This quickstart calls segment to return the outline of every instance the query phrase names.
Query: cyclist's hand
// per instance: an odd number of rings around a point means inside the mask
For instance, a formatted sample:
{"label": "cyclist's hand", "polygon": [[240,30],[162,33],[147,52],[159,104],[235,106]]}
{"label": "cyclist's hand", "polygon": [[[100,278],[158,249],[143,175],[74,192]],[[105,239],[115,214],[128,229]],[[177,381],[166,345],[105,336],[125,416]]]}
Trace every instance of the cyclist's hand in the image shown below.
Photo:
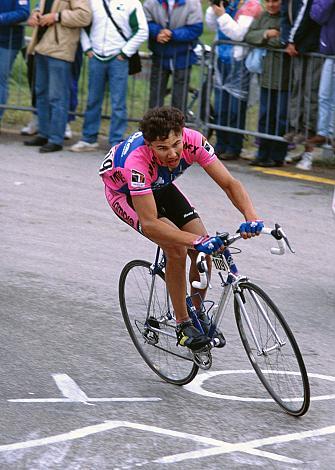
{"label": "cyclist's hand", "polygon": [[262,230],[264,226],[264,224],[262,220],[256,220],[252,221],[248,221],[244,222],[240,225],[239,231],[241,234],[242,238],[247,239],[245,238],[250,238],[256,235],[259,235]]}
{"label": "cyclist's hand", "polygon": [[217,251],[219,251],[223,244],[222,240],[218,237],[201,236],[193,243],[195,249],[200,252],[203,252],[210,255],[211,254]]}

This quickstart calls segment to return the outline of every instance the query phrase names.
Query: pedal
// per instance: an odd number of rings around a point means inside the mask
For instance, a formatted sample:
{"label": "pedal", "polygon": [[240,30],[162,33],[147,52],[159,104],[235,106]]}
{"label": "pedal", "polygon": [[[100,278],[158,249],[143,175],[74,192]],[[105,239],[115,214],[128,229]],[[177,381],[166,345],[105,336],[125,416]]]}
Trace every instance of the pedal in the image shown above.
{"label": "pedal", "polygon": [[226,340],[222,333],[220,332],[216,334],[215,334],[212,340],[211,341],[211,346],[217,348],[223,348],[226,344]]}
{"label": "pedal", "polygon": [[206,345],[206,347],[202,349],[197,351],[193,351],[193,359],[196,365],[200,368],[204,370],[208,370],[212,365],[212,356],[209,348]]}
{"label": "pedal", "polygon": [[146,322],[146,324],[149,328],[147,327],[144,332],[143,335],[148,344],[154,345],[158,343],[159,339],[159,335],[154,331],[150,330],[150,327],[155,328],[155,329],[159,329],[160,327],[159,323],[156,318],[150,316]]}

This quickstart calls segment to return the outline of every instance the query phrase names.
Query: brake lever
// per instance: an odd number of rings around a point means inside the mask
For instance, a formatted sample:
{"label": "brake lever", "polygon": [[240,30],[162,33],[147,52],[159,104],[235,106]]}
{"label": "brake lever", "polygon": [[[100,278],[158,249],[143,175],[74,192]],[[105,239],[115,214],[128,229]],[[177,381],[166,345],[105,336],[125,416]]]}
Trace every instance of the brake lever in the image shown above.
{"label": "brake lever", "polygon": [[282,237],[285,242],[291,253],[295,254],[295,251],[291,246],[285,233],[279,225],[277,228],[277,233]]}

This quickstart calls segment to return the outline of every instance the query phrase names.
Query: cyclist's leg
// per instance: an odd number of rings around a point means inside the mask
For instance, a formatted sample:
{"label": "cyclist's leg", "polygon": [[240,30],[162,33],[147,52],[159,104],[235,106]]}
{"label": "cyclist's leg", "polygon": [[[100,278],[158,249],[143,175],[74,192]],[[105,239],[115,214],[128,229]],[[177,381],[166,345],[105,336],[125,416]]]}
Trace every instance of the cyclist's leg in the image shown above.
{"label": "cyclist's leg", "polygon": [[[177,247],[173,244],[163,244],[159,243],[166,256],[166,272],[165,276],[168,289],[174,309],[178,324],[189,319],[185,302],[186,292],[186,263],[187,249],[183,247]],[[123,194],[111,190],[106,187],[106,197],[109,204],[116,215],[122,220],[142,234],[137,214],[132,205],[131,198]],[[166,217],[159,218],[166,223],[178,228],[173,222]],[[160,208],[160,201],[158,197],[157,203],[158,213]]]}
{"label": "cyclist's leg", "polygon": [[[164,243],[159,246],[163,249],[166,258],[165,275],[165,279],[167,287],[173,307],[177,324],[176,329],[177,341],[179,345],[187,347],[194,351],[199,350],[208,345],[210,339],[207,335],[200,332],[194,325],[189,317],[185,300],[187,291],[186,286],[186,266],[187,248],[177,246],[174,244]],[[178,229],[170,220],[164,217],[160,217],[161,221],[174,226]]]}
{"label": "cyclist's leg", "polygon": [[[178,227],[182,230],[190,232],[200,236],[205,236],[207,231],[202,221],[191,203],[175,184],[169,186],[157,196],[155,197],[157,206],[164,215]],[[199,280],[199,274],[196,265],[196,260],[198,252],[190,249],[187,253],[191,260],[191,265],[189,273],[189,279],[190,283],[195,280]],[[193,288],[191,283],[191,294],[199,293],[200,295],[192,298],[196,310],[200,310],[202,300],[205,296],[207,290],[198,290]],[[209,256],[207,259],[210,273],[211,265],[211,260]],[[183,280],[185,283],[186,273],[186,264],[185,266],[183,276]],[[177,292],[180,292],[180,286],[177,282],[176,287]],[[186,283],[184,292],[186,293]],[[184,262],[186,263],[186,258]]]}
{"label": "cyclist's leg", "polygon": [[[199,281],[199,273],[196,264],[196,260],[199,253],[194,250],[188,250],[188,255],[191,261],[189,273],[189,280],[191,287],[191,295],[198,293],[200,295],[192,297],[193,303],[197,310],[200,310],[201,305],[201,301],[205,298],[207,289],[203,289],[201,290],[197,289],[192,286],[192,281],[196,280]],[[199,217],[192,220],[183,226],[181,229],[198,235],[203,236],[207,235],[207,231],[201,219]],[[212,262],[210,256],[206,256],[207,264],[210,277],[211,271]]]}
{"label": "cyclist's leg", "polygon": [[[186,264],[187,250],[186,248],[166,243],[164,244],[160,243],[160,246],[164,252],[166,257],[165,279],[173,306],[177,323],[181,323],[185,321],[189,320],[185,299],[187,290],[186,283]],[[160,220],[177,228],[169,219],[162,217]]]}
{"label": "cyclist's leg", "polygon": [[[207,233],[206,229],[197,212],[185,195],[180,190],[175,184],[172,184],[155,196],[156,203],[160,213],[164,214],[168,220],[173,222],[175,226],[182,230],[190,232],[200,236],[205,236]],[[199,275],[196,266],[196,260],[198,252],[194,250],[188,250],[187,254],[188,254],[191,260],[191,266],[189,276],[190,283],[194,280],[199,280]],[[200,309],[201,299],[197,297],[195,307]],[[195,293],[196,291],[191,285],[191,294]],[[208,265],[211,266],[211,260],[208,258]],[[203,290],[200,297],[203,297],[205,292]],[[186,264],[185,265],[185,276],[186,274]],[[186,254],[184,262],[186,263]],[[186,291],[186,284],[185,286],[185,293]]]}
{"label": "cyclist's leg", "polygon": [[[171,243],[160,244],[166,256],[165,280],[174,310],[177,323],[181,327],[177,327],[177,333],[178,343],[191,349],[197,350],[205,346],[209,342],[209,338],[198,331],[191,323],[188,314],[185,300],[186,294],[186,264],[187,248],[179,247]],[[138,217],[132,205],[130,196],[112,191],[106,187],[106,197],[108,202],[112,209],[118,217],[139,232],[143,234],[140,225]],[[166,223],[176,225],[161,213],[166,209],[162,205],[162,200],[158,197],[156,200],[158,213],[161,220]],[[171,196],[173,197],[178,190],[174,187],[164,193],[163,200]],[[157,243],[153,238],[152,241]]]}

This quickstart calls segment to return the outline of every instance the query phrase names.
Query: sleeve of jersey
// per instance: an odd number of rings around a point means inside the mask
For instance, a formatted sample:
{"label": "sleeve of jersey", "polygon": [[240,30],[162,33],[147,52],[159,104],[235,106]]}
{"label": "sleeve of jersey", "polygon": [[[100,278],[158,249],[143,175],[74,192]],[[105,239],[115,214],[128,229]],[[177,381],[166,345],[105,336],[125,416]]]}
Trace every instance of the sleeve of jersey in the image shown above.
{"label": "sleeve of jersey", "polygon": [[131,196],[137,196],[144,195],[152,193],[151,184],[151,177],[149,173],[149,169],[145,168],[145,165],[136,164],[127,166],[128,182],[128,186]]}
{"label": "sleeve of jersey", "polygon": [[198,164],[204,168],[205,167],[217,160],[213,146],[208,142],[206,138],[199,133],[200,137],[200,145],[198,150],[196,153],[196,160]]}

